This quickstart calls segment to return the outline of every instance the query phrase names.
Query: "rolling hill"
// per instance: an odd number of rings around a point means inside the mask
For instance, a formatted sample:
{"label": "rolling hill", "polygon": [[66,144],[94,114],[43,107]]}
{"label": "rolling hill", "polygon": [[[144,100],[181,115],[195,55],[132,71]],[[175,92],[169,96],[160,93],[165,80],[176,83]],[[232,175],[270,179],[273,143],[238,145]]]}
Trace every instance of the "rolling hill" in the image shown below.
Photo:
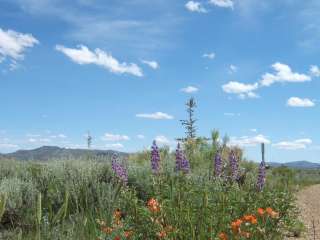
{"label": "rolling hill", "polygon": [[115,152],[121,156],[128,156],[127,153],[120,152],[112,150],[96,150],[80,149],[76,149],[62,148],[54,146],[44,146],[42,147],[31,150],[19,150],[15,152],[6,154],[0,154],[0,158],[12,159],[24,161],[34,160],[41,161],[55,160],[70,159],[78,159],[83,158],[88,156],[98,158],[110,158]]}
{"label": "rolling hill", "polygon": [[320,165],[319,163],[315,163],[306,161],[295,161],[293,162],[282,163],[274,162],[269,162],[268,165],[272,167],[276,167],[285,166],[290,168],[301,169],[320,169]]}

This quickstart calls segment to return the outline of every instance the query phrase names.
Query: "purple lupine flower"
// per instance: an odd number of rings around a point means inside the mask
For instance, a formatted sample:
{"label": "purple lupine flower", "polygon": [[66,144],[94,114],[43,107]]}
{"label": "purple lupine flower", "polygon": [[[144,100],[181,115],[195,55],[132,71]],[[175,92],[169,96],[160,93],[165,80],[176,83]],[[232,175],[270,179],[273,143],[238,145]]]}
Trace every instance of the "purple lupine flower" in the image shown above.
{"label": "purple lupine flower", "polygon": [[231,151],[231,152],[229,156],[230,165],[231,169],[231,175],[233,180],[237,180],[238,178],[238,162],[234,151]]}
{"label": "purple lupine flower", "polygon": [[223,165],[222,160],[221,153],[218,151],[217,150],[214,160],[215,172],[215,176],[217,177],[221,176],[222,172],[222,167],[223,169],[222,163]]}
{"label": "purple lupine flower", "polygon": [[112,168],[116,176],[126,185],[128,181],[128,177],[127,170],[123,165],[119,163],[118,159],[118,155],[117,154],[113,154],[112,159]]}
{"label": "purple lupine flower", "polygon": [[184,154],[180,146],[180,143],[178,143],[176,151],[176,165],[175,172],[182,171],[185,173],[189,173],[190,169],[190,165],[188,160]]}
{"label": "purple lupine flower", "polygon": [[183,171],[185,173],[189,173],[190,169],[190,165],[188,160],[184,154],[183,155],[181,163],[181,171]]}
{"label": "purple lupine flower", "polygon": [[160,155],[158,147],[156,144],[156,142],[154,139],[153,144],[151,148],[152,149],[151,154],[151,168],[154,174],[155,173],[159,173],[160,167]]}
{"label": "purple lupine flower", "polygon": [[180,143],[178,143],[176,151],[176,165],[175,170],[176,172],[181,170],[183,158],[183,153],[180,147]]}
{"label": "purple lupine flower", "polygon": [[263,188],[265,184],[266,178],[266,165],[264,160],[262,160],[260,164],[259,169],[257,184],[258,191],[262,191]]}

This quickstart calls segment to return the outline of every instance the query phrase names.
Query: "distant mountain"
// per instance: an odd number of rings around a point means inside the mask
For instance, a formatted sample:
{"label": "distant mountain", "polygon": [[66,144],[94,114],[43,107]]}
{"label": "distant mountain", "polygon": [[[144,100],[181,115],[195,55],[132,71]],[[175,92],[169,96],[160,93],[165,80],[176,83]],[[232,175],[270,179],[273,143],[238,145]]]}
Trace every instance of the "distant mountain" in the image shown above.
{"label": "distant mountain", "polygon": [[14,159],[24,161],[32,160],[43,161],[53,160],[72,159],[78,159],[90,156],[94,158],[110,158],[115,152],[121,156],[128,156],[127,153],[120,152],[112,150],[98,150],[76,149],[62,148],[54,146],[44,146],[42,147],[31,150],[19,150],[15,152],[6,154],[0,154],[0,158]]}
{"label": "distant mountain", "polygon": [[274,167],[286,166],[286,167],[298,169],[320,169],[320,164],[316,163],[314,163],[306,161],[294,161],[296,162],[292,162],[282,163],[272,162],[268,163],[269,166]]}

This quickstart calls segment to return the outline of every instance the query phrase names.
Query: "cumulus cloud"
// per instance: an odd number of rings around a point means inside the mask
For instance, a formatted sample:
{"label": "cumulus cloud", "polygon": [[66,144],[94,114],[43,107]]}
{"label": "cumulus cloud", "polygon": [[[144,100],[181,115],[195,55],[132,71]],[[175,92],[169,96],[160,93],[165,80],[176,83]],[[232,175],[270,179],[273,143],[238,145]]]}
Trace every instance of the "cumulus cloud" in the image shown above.
{"label": "cumulus cloud", "polygon": [[155,142],[156,140],[157,144],[162,145],[170,145],[171,143],[171,141],[166,137],[162,135],[157,136],[155,138]]}
{"label": "cumulus cloud", "polygon": [[107,141],[127,141],[131,139],[126,135],[115,134],[109,133],[105,133],[103,137],[102,136],[102,140]]}
{"label": "cumulus cloud", "polygon": [[98,48],[92,51],[87,47],[83,45],[79,45],[78,48],[68,48],[61,45],[57,45],[56,48],[57,51],[61,52],[71,59],[74,62],[81,65],[94,64],[102,67],[108,70],[113,73],[122,74],[130,74],[135,76],[142,77],[143,73],[141,69],[137,64],[133,63],[129,63],[129,64],[125,62],[121,63],[110,54]]}
{"label": "cumulus cloud", "polygon": [[29,137],[28,142],[33,143],[50,143],[51,141],[51,139],[47,138],[30,138]]}
{"label": "cumulus cloud", "polygon": [[157,112],[153,113],[149,113],[151,114],[145,113],[136,114],[136,117],[143,118],[158,120],[170,120],[174,118],[174,117],[166,113],[160,112]]}
{"label": "cumulus cloud", "polygon": [[275,147],[279,149],[292,150],[302,149],[306,149],[308,145],[310,145],[312,144],[312,140],[307,138],[303,139],[300,139],[292,141],[283,141],[272,145]]}
{"label": "cumulus cloud", "polygon": [[236,94],[241,98],[257,98],[258,96],[254,91],[258,89],[258,83],[250,84],[246,84],[234,81],[232,81],[222,86],[223,91],[230,94]]}
{"label": "cumulus cloud", "polygon": [[211,52],[213,53],[204,53],[202,56],[203,58],[214,59],[216,55],[214,54],[216,53]]}
{"label": "cumulus cloud", "polygon": [[11,61],[10,66],[11,70],[17,67],[17,61],[25,59],[24,58],[25,51],[29,48],[32,48],[34,45],[39,44],[39,41],[34,37],[30,34],[26,34],[18,32],[12,30],[8,30],[6,31],[0,28],[0,63],[5,60],[8,59]]}
{"label": "cumulus cloud", "polygon": [[196,87],[192,86],[188,86],[179,90],[182,92],[187,93],[194,93],[199,91],[200,90]]}
{"label": "cumulus cloud", "polygon": [[294,97],[292,97],[288,99],[287,104],[288,106],[293,107],[314,107],[315,105],[315,103],[311,100],[307,98],[301,99],[303,98]]}
{"label": "cumulus cloud", "polygon": [[202,5],[200,2],[192,1],[188,1],[185,5],[186,9],[187,9],[192,12],[206,13],[207,11]]}
{"label": "cumulus cloud", "polygon": [[63,134],[60,134],[56,135],[51,135],[50,138],[54,138],[54,139],[58,138],[63,139],[67,138],[67,136]]}
{"label": "cumulus cloud", "polygon": [[239,137],[240,138],[234,137],[233,136],[230,140],[229,145],[233,146],[248,147],[252,146],[256,146],[261,143],[270,144],[271,142],[268,138],[261,134],[259,134],[259,135],[251,137],[247,136]]}
{"label": "cumulus cloud", "polygon": [[146,137],[144,135],[140,134],[138,134],[137,137],[139,139],[144,139]]}
{"label": "cumulus cloud", "polygon": [[208,2],[216,6],[225,8],[229,8],[233,9],[234,5],[234,2],[231,0],[211,0]]}
{"label": "cumulus cloud", "polygon": [[310,74],[315,77],[320,77],[320,68],[318,66],[314,65],[313,64],[310,68]]}
{"label": "cumulus cloud", "polygon": [[288,65],[277,62],[272,65],[273,70],[274,68],[275,73],[265,73],[259,83],[263,86],[269,86],[277,82],[302,82],[311,81],[311,77],[307,75],[294,72],[292,70]]}
{"label": "cumulus cloud", "polygon": [[6,143],[0,143],[0,149],[14,149],[19,148],[19,146],[14,144]]}
{"label": "cumulus cloud", "polygon": [[158,62],[155,61],[141,60],[141,62],[147,65],[151,68],[155,70],[159,68],[160,67],[158,63]]}

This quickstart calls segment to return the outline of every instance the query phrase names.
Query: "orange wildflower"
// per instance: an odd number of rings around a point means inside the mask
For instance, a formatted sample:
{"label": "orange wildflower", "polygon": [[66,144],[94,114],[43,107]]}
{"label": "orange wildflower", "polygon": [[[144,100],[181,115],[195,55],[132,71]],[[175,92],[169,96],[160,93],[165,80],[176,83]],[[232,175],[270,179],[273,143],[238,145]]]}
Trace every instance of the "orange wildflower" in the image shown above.
{"label": "orange wildflower", "polygon": [[159,238],[165,238],[167,234],[163,229],[162,231],[157,234]]}
{"label": "orange wildflower", "polygon": [[113,230],[111,227],[103,227],[102,226],[101,231],[107,234],[111,234]]}
{"label": "orange wildflower", "polygon": [[120,236],[116,236],[116,238],[115,236],[113,240],[121,240],[121,237]]}
{"label": "orange wildflower", "polygon": [[279,217],[279,213],[275,211],[271,208],[267,208],[266,211],[268,215],[272,218],[278,218]]}
{"label": "orange wildflower", "polygon": [[231,227],[234,233],[239,233],[240,231],[240,227],[243,221],[241,219],[237,219],[237,220],[231,223]]}
{"label": "orange wildflower", "polygon": [[254,216],[251,220],[251,224],[257,224],[258,222],[257,223],[257,218]]}
{"label": "orange wildflower", "polygon": [[258,208],[257,213],[258,211],[258,215],[263,216],[265,212],[266,211],[262,208]]}
{"label": "orange wildflower", "polygon": [[246,222],[250,222],[252,224],[257,224],[257,221],[256,216],[255,216],[251,214],[252,215],[247,215],[243,216],[242,220]]}
{"label": "orange wildflower", "polygon": [[219,239],[222,240],[228,240],[228,239],[227,235],[223,232],[222,231],[219,235]]}
{"label": "orange wildflower", "polygon": [[266,211],[269,216],[273,211],[273,209],[269,207],[265,209],[267,210]]}
{"label": "orange wildflower", "polygon": [[279,213],[275,211],[272,211],[270,215],[271,218],[279,218]]}
{"label": "orange wildflower", "polygon": [[132,231],[128,230],[130,231],[125,231],[124,234],[125,238],[129,239],[133,234],[133,231]]}
{"label": "orange wildflower", "polygon": [[157,201],[156,199],[152,198],[148,201],[147,205],[148,207],[148,208],[151,212],[155,213],[160,211],[160,205]]}

